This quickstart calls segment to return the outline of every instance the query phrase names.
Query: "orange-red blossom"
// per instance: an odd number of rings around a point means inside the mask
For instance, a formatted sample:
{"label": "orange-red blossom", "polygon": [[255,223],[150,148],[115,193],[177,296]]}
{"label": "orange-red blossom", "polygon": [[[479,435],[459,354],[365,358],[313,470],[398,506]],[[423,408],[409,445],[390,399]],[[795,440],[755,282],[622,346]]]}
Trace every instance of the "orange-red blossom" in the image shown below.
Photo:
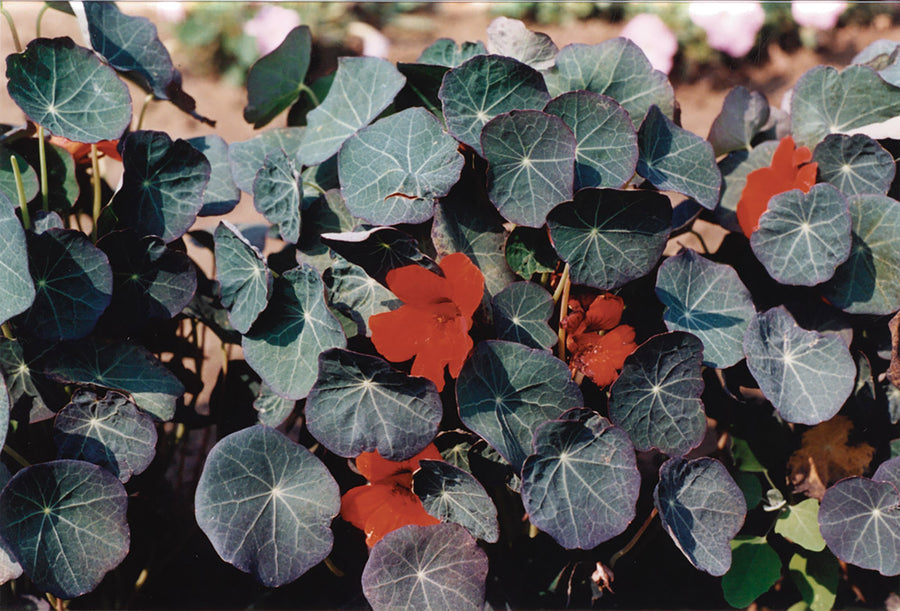
{"label": "orange-red blossom", "polygon": [[584,294],[574,297],[569,303],[569,314],[563,319],[562,324],[568,333],[566,341],[567,348],[572,355],[569,362],[571,370],[583,373],[599,386],[604,387],[615,381],[626,357],[636,349],[634,327],[619,324],[624,307],[624,302],[620,297],[607,293],[598,295]]}

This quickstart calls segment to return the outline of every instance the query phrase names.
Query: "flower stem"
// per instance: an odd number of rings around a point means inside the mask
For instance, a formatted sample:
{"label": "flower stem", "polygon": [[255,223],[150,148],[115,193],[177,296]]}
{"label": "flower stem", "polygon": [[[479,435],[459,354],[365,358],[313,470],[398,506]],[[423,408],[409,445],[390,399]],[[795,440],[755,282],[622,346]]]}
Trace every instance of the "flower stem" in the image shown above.
{"label": "flower stem", "polygon": [[609,569],[613,569],[618,560],[630,551],[636,544],[649,526],[652,521],[656,516],[658,512],[657,508],[655,506],[642,525],[629,542],[612,556],[608,564]]}
{"label": "flower stem", "polygon": [[564,285],[568,282],[569,278],[570,270],[569,264],[567,263],[564,268],[558,284],[553,294],[553,300],[554,304],[558,302],[562,294]]}
{"label": "flower stem", "polygon": [[9,321],[7,321],[0,325],[0,330],[5,338],[11,340],[15,340],[15,337],[10,328]]}
{"label": "flower stem", "polygon": [[566,348],[566,330],[563,322],[567,315],[568,311],[568,306],[571,284],[569,274],[569,266],[567,262],[560,280],[560,286],[562,286],[562,292],[560,302],[560,310],[558,330],[558,357],[565,362]]}
{"label": "flower stem", "polygon": [[150,104],[155,98],[152,93],[145,96],[143,101],[136,126],[135,131],[141,130],[146,114],[148,108]]}
{"label": "flower stem", "polygon": [[20,454],[11,447],[5,444],[3,447],[3,451],[6,452],[9,456],[23,467],[28,467],[32,464]]}
{"label": "flower stem", "polygon": [[42,125],[38,125],[39,160],[40,170],[40,181],[42,201],[43,210],[49,213],[49,198],[48,177],[46,155],[46,146],[44,134],[44,129]]}
{"label": "flower stem", "polygon": [[41,38],[41,29],[42,19],[46,11],[51,7],[45,2],[39,11],[36,20],[35,34],[36,38]]}
{"label": "flower stem", "polygon": [[695,229],[691,228],[688,232],[691,234],[699,241],[702,248],[703,248],[704,254],[709,254],[710,251],[703,237]]}
{"label": "flower stem", "polygon": [[0,11],[7,20],[11,33],[17,54],[22,52],[22,47],[12,15],[2,6],[2,2],[0,2]]}
{"label": "flower stem", "polygon": [[91,147],[92,179],[93,191],[93,203],[92,216],[93,220],[92,235],[92,241],[96,243],[98,238],[98,222],[101,211],[101,185],[99,167],[99,159],[97,145],[92,142]]}
{"label": "flower stem", "polygon": [[345,573],[339,569],[333,561],[330,556],[325,556],[324,563],[329,570],[337,577],[344,577]]}
{"label": "flower stem", "polygon": [[15,180],[20,209],[22,214],[23,225],[25,229],[30,229],[31,225],[26,198],[25,197],[24,184],[17,160],[13,154],[10,158]]}
{"label": "flower stem", "polygon": [[320,105],[320,101],[312,89],[304,83],[301,83],[300,88],[300,92],[305,93],[309,98],[312,102],[315,107],[317,107]]}

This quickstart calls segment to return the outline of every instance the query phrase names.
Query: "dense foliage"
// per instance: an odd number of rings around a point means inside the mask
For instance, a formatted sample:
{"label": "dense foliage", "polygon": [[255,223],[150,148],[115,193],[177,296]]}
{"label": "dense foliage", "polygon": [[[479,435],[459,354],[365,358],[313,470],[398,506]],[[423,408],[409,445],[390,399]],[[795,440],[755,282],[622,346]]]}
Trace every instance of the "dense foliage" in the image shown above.
{"label": "dense foliage", "polygon": [[[37,39],[6,58],[7,90],[29,121],[0,137],[0,437],[4,442],[0,504],[0,576],[4,603],[65,606],[348,606],[444,608],[602,606],[804,605],[817,610],[855,601],[882,605],[900,575],[900,371],[896,311],[900,309],[900,216],[894,159],[900,98],[896,43],[876,42],[844,69],[814,67],[795,83],[789,113],[771,107],[761,94],[738,87],[729,94],[706,139],[681,128],[673,87],[633,43],[623,38],[562,48],[513,19],[494,22],[484,43],[437,41],[413,64],[367,57],[342,57],[334,73],[308,83],[313,33],[302,25],[249,69],[245,120],[262,129],[288,109],[288,125],[233,144],[213,135],[187,141],[140,128],[124,78],[205,124],[151,23],[98,1],[79,14],[92,50],[65,38]],[[192,229],[198,216],[228,216],[243,191],[270,224],[262,229],[221,220],[213,233]],[[220,344],[226,358],[214,383],[201,370]],[[214,271],[187,256],[187,245],[214,255]],[[715,224],[728,232],[720,245],[707,240]],[[99,164],[122,173],[114,189]],[[198,400],[205,384],[215,384],[208,407]]]}

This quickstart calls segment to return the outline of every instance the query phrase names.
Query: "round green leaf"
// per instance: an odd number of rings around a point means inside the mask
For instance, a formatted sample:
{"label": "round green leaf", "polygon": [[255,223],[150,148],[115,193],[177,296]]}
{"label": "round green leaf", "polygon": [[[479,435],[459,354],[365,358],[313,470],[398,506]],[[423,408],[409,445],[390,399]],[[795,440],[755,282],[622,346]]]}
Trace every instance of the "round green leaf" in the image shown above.
{"label": "round green leaf", "polygon": [[338,61],[338,66],[331,88],[322,103],[307,115],[307,128],[303,135],[299,152],[304,165],[318,165],[336,153],[347,139],[378,116],[390,104],[406,82],[405,77],[388,61],[374,57],[340,57]]}
{"label": "round green leaf", "polygon": [[818,552],[825,549],[826,544],[820,532],[818,523],[819,501],[813,498],[808,498],[796,504],[789,506],[784,512],[779,515],[774,528],[775,532],[806,549],[811,551]]}
{"label": "round green leaf", "polygon": [[[42,372],[42,367],[36,364],[38,358],[29,353],[29,358],[25,357],[22,342],[0,338],[0,371],[5,378],[11,404],[11,417],[17,413],[21,414],[20,420],[33,423],[51,418],[67,402],[67,397],[60,396],[58,385],[47,382]],[[53,405],[53,411],[49,405]]]}
{"label": "round green leaf", "polygon": [[309,26],[298,26],[290,31],[281,44],[274,50],[254,63],[247,74],[247,86],[248,101],[243,113],[245,121],[253,123],[255,130],[263,127],[295,102],[299,96],[310,64],[312,41]]}
{"label": "round green leaf", "polygon": [[11,202],[0,192],[0,324],[25,311],[31,306],[35,298],[35,287],[29,271],[29,259],[26,244],[26,235]]}
{"label": "round green leaf", "polygon": [[301,167],[301,161],[298,153],[301,139],[306,128],[302,127],[286,127],[269,129],[248,140],[239,142],[232,142],[228,148],[228,154],[233,180],[240,190],[252,195],[254,181],[257,174],[263,166],[266,158],[280,149],[293,161],[296,168]]}
{"label": "round green leaf", "polygon": [[451,68],[459,65],[474,56],[487,54],[484,44],[480,42],[464,42],[458,45],[451,38],[440,38],[422,51],[416,62],[420,64],[443,66]]}
{"label": "round green leaf", "polygon": [[21,177],[25,200],[30,201],[40,192],[39,178],[36,172],[23,156],[0,143],[0,196],[4,196],[11,202],[18,202],[18,189],[14,171],[12,167],[11,157],[15,158]]}
{"label": "round green leaf", "polygon": [[342,257],[336,256],[333,264],[325,274],[325,281],[329,288],[329,305],[333,308],[352,319],[356,324],[358,335],[371,336],[367,323],[371,316],[399,308],[402,303],[394,294],[370,276],[359,266],[349,262]]}
{"label": "round green leaf", "polygon": [[0,535],[37,588],[63,599],[71,599],[93,590],[107,572],[116,567],[129,551],[130,535],[126,518],[127,494],[121,482],[111,473],[87,462],[68,460],[58,460],[34,465],[20,470],[0,493]]}
{"label": "round green leaf", "polygon": [[302,190],[300,172],[294,161],[281,149],[276,149],[266,156],[261,167],[255,176],[252,189],[254,206],[266,219],[277,226],[281,238],[288,243],[296,243],[300,237]]}
{"label": "round green leaf", "polygon": [[711,144],[699,136],[679,127],[656,106],[652,106],[638,132],[638,142],[640,153],[636,169],[639,174],[660,190],[668,190],[678,192],[694,199],[705,208],[711,210],[715,208],[719,201],[722,179]]}
{"label": "round green leaf", "polygon": [[892,183],[897,169],[892,155],[876,141],[863,134],[848,136],[841,134],[831,134],[817,145],[813,153],[813,161],[818,164],[818,179],[835,185],[846,196],[865,194],[886,194]]}
{"label": "round green leaf", "polygon": [[203,194],[203,205],[197,216],[216,216],[226,214],[234,209],[240,200],[241,194],[233,179],[228,154],[229,146],[220,136],[213,134],[186,139],[188,143],[204,155],[210,163],[211,167],[210,180]]}
{"label": "round green leaf", "polygon": [[402,461],[416,455],[434,439],[443,413],[441,401],[433,383],[425,378],[412,377],[395,370],[381,358],[340,349],[332,349],[321,353],[318,362],[318,377],[308,395],[305,408],[306,422],[311,434],[329,450],[343,457],[354,457],[363,452],[376,451],[387,460]]}
{"label": "round green leaf", "polygon": [[464,163],[463,157],[457,150],[458,143],[444,131],[436,118],[424,108],[407,109],[382,119],[352,135],[344,144],[338,156],[338,169],[342,193],[351,214],[375,224],[420,223],[432,218],[437,198],[445,196],[458,179]]}
{"label": "round green leaf", "polygon": [[177,400],[185,393],[184,385],[161,362],[142,346],[123,343],[100,343],[94,340],[84,340],[63,344],[51,353],[47,365],[47,372],[52,378],[65,383],[88,384],[112,390],[119,390],[130,394],[137,406],[161,421],[170,420],[174,415]]}
{"label": "round green leaf", "polygon": [[830,134],[846,132],[893,118],[900,114],[900,88],[885,82],[873,69],[866,66],[852,65],[840,72],[831,66],[817,66],[805,73],[794,86],[791,101],[791,130],[797,146],[813,147]]}
{"label": "round green leaf", "polygon": [[704,385],[701,373],[703,345],[700,339],[688,333],[676,331],[651,337],[626,358],[621,373],[611,387],[608,407],[610,420],[628,433],[637,450],[644,451],[656,448],[669,455],[683,455],[700,444],[706,431],[706,420],[701,397]]}
{"label": "round green leaf", "polygon": [[434,460],[422,460],[419,464],[419,469],[413,473],[412,490],[421,500],[426,512],[444,522],[451,522],[465,527],[473,537],[495,544],[499,538],[499,527],[497,519],[497,508],[479,481],[468,472],[447,462]]}
{"label": "round green leaf", "polygon": [[654,69],[641,49],[631,40],[623,38],[614,38],[595,45],[573,44],[564,47],[557,56],[556,66],[545,74],[551,94],[555,96],[568,91],[586,90],[613,98],[628,112],[635,129],[640,125],[652,105],[658,106],[666,116],[672,116],[675,106],[674,91],[665,74]]}
{"label": "round green leaf", "polygon": [[493,297],[492,305],[494,324],[498,339],[517,342],[532,348],[549,349],[557,342],[557,334],[547,322],[553,313],[554,307],[552,296],[540,285],[529,282],[514,282]]}
{"label": "round green leaf", "polygon": [[439,91],[445,121],[450,134],[480,154],[482,150],[481,134],[485,124],[498,115],[515,110],[541,110],[550,99],[543,77],[534,69],[514,59],[496,55],[477,55],[447,72]]}
{"label": "round green leaf", "polygon": [[346,346],[346,340],[340,324],[327,307],[322,279],[312,266],[304,265],[286,272],[275,282],[273,294],[266,309],[261,313],[249,331],[243,338],[242,344],[246,361],[272,390],[284,398],[298,400],[307,396],[316,379],[318,355],[327,349]]}
{"label": "round green leaf", "polygon": [[554,247],[561,258],[569,264],[572,282],[606,290],[617,288],[650,272],[656,265],[662,255],[669,236],[671,221],[671,206],[667,197],[652,191],[621,191],[609,189],[585,189],[575,194],[574,201],[561,204],[548,215],[547,221]]}
{"label": "round green leaf", "polygon": [[752,150],[752,139],[759,133],[769,120],[770,108],[764,95],[756,91],[751,91],[742,86],[738,86],[731,89],[725,98],[722,109],[713,122],[707,139],[712,146],[716,156],[740,150]]}
{"label": "round green leaf", "polygon": [[10,96],[29,118],[53,134],[78,142],[94,143],[103,140],[117,140],[130,124],[132,111],[131,99],[126,85],[119,79],[114,70],[105,64],[91,51],[76,45],[69,37],[52,39],[40,38],[31,41],[23,53],[8,55],[7,60],[7,88]]}
{"label": "round green leaf", "polygon": [[75,392],[70,403],[59,412],[54,421],[54,441],[57,447],[57,458],[83,460],[100,466],[117,476],[124,484],[134,474],[140,474],[149,466],[155,455],[157,433],[152,417],[139,411],[135,404],[120,393],[111,390],[102,398],[92,392],[81,389]]}
{"label": "round green leaf", "polygon": [[735,608],[745,608],[767,591],[781,578],[782,564],[779,556],[763,537],[740,536],[732,541],[733,560],[731,569],[722,577],[722,588],[726,601]]}
{"label": "round green leaf", "polygon": [[304,447],[295,443],[276,430],[261,424],[225,436],[209,453],[198,483],[195,500],[197,522],[223,560],[252,575],[269,588],[292,582],[325,558],[331,550],[334,539],[329,525],[340,509],[339,487],[323,463]]}
{"label": "round green leaf", "polygon": [[532,441],[535,429],[543,422],[557,417],[568,408],[583,406],[583,399],[579,387],[573,382],[566,364],[545,351],[506,341],[493,340],[479,343],[463,366],[457,381],[456,393],[461,421],[470,429],[482,437],[518,470],[532,450]]}
{"label": "round green leaf", "polygon": [[365,597],[375,611],[416,607],[427,609],[452,609],[456,611],[481,611],[484,607],[488,560],[487,556],[463,527],[455,524],[439,524],[428,526],[409,525],[391,532],[373,546],[362,574],[362,586]]}
{"label": "round green leaf", "polygon": [[695,567],[714,576],[725,575],[732,563],[730,541],[740,529],[746,516],[746,502],[742,492],[721,463],[714,459],[706,457],[690,460],[673,456],[660,467],[660,478],[653,494],[655,506],[658,510],[662,524],[676,545]]}
{"label": "round green leaf", "polygon": [[218,282],[222,305],[229,310],[229,320],[233,327],[241,333],[246,333],[258,316],[265,308],[273,288],[272,276],[260,252],[243,236],[238,228],[228,221],[220,221],[215,231],[215,256]]}
{"label": "round green leaf", "polygon": [[807,286],[814,286],[831,278],[837,266],[846,261],[850,253],[851,241],[850,231],[851,223],[847,201],[835,187],[827,184],[816,184],[806,193],[795,189],[776,195],[770,199],[767,209],[759,219],[759,228],[752,234],[750,242],[753,252],[773,279],[783,284]]}
{"label": "round green leaf", "polygon": [[683,249],[679,253],[663,262],[658,271],[656,286],[656,295],[666,308],[663,315],[669,331],[686,331],[700,338],[704,345],[704,364],[715,368],[728,368],[744,358],[743,341],[745,331],[756,311],[750,294],[732,267],[712,262],[691,249]]}
{"label": "round green leaf", "polygon": [[36,289],[33,306],[17,321],[17,328],[31,336],[53,341],[81,338],[89,334],[111,301],[113,285],[113,276],[107,256],[79,231],[63,229],[50,229],[40,234],[28,234],[29,267]]}
{"label": "round green leaf", "polygon": [[203,194],[210,179],[211,165],[205,156],[187,142],[180,139],[173,142],[166,133],[151,131],[138,131],[130,134],[125,141],[122,153],[124,172],[121,189],[114,196],[111,205],[120,223],[125,227],[132,229],[142,236],[155,235],[169,243],[184,235],[194,222],[203,204]]}
{"label": "round green leaf", "polygon": [[778,141],[765,141],[749,151],[741,150],[731,153],[721,160],[718,165],[723,178],[719,204],[713,211],[714,220],[724,228],[732,232],[743,233],[736,215],[737,205],[741,197],[749,173],[757,169],[770,166],[774,152],[778,145]]}
{"label": "round green leaf", "polygon": [[623,532],[635,516],[635,506],[640,490],[640,474],[637,468],[634,450],[627,434],[591,410],[577,407],[563,414],[560,419],[546,422],[537,429],[534,438],[534,453],[526,459],[522,472],[522,502],[532,524],[549,534],[563,547],[589,549]]}
{"label": "round green leaf", "polygon": [[744,344],[748,368],[765,396],[785,421],[813,425],[827,420],[835,415],[852,392],[856,375],[856,366],[847,346],[837,335],[805,330],[798,326],[791,315],[782,305],[757,315],[751,320],[745,335]]}
{"label": "round green leaf", "polygon": [[543,111],[560,117],[573,132],[576,137],[574,190],[590,187],[620,188],[628,182],[634,174],[638,158],[637,136],[628,113],[612,98],[587,91],[577,91],[562,94],[550,101]]}

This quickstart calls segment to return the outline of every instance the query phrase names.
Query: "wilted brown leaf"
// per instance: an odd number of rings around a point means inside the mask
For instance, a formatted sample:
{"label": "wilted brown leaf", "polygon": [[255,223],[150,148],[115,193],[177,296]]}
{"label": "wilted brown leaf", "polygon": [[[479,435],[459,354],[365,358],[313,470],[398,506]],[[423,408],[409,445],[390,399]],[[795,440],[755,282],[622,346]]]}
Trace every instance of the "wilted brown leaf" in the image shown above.
{"label": "wilted brown leaf", "polygon": [[886,373],[888,380],[895,386],[900,388],[900,311],[893,316],[888,325],[890,330],[892,343],[891,358],[889,366]]}

